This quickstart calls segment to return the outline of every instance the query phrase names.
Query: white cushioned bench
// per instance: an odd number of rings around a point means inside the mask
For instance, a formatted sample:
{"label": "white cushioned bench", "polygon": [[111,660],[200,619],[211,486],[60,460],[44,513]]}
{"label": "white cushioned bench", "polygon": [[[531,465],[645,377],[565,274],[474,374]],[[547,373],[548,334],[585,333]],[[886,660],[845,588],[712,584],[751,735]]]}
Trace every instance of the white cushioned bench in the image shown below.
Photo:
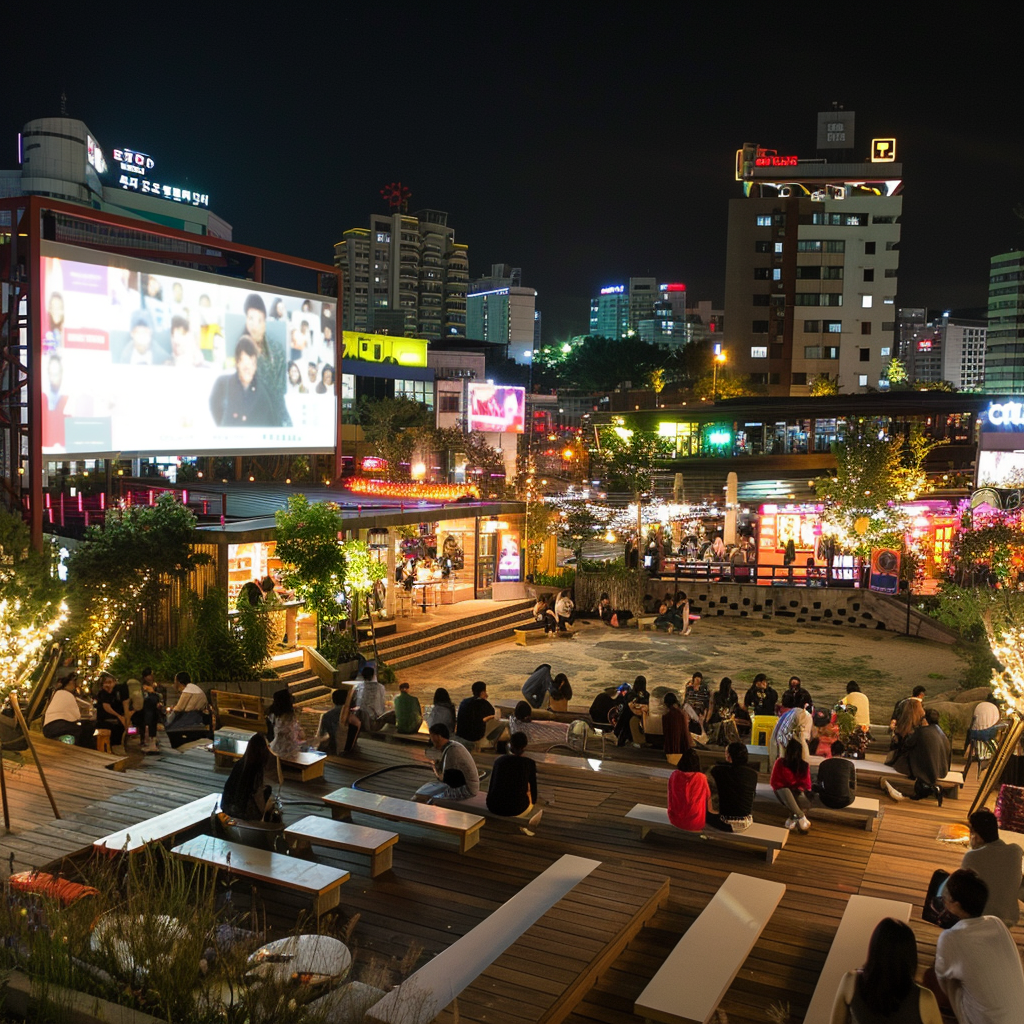
{"label": "white cushioned bench", "polygon": [[705,1024],[716,1010],[785,893],[785,884],[731,873],[707,906],[684,934],[635,1002],[634,1012],[647,1020],[675,1024]]}
{"label": "white cushioned bench", "polygon": [[[829,808],[816,799],[809,808],[809,816],[815,818],[835,817],[841,820],[856,821],[867,831],[873,831],[876,821],[880,819],[882,814],[879,799],[872,797],[856,796],[853,803],[843,808]],[[777,807],[781,807],[769,783],[758,783],[755,802],[772,803]]]}

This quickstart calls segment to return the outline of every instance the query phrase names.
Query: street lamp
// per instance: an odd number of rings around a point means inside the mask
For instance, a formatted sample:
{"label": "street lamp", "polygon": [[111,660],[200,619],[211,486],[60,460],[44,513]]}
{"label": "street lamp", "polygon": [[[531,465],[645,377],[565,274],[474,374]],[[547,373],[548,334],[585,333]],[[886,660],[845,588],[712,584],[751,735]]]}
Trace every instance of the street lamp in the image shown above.
{"label": "street lamp", "polygon": [[714,403],[717,399],[717,373],[719,364],[724,364],[726,360],[726,356],[724,350],[720,350],[715,353],[713,360],[713,390],[712,399]]}

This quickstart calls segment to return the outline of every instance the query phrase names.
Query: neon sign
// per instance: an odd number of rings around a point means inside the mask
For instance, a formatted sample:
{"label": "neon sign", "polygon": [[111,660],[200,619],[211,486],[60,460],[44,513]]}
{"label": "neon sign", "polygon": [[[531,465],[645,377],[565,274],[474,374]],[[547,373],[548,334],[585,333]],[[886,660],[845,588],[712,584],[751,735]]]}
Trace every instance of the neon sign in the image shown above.
{"label": "neon sign", "polygon": [[769,155],[764,155],[756,157],[755,162],[755,167],[795,167],[798,163],[798,157],[794,155],[785,156]]}
{"label": "neon sign", "polygon": [[600,295],[616,294],[620,294],[624,293],[625,288],[622,284],[617,286],[613,286],[605,287],[600,290]]}
{"label": "neon sign", "polygon": [[986,420],[991,426],[1011,430],[1024,429],[1024,403],[1012,401],[1002,403],[991,402],[984,414]]}
{"label": "neon sign", "polygon": [[896,158],[896,142],[894,138],[885,138],[881,139],[872,139],[871,162],[894,162]]}
{"label": "neon sign", "polygon": [[192,190],[159,183],[146,176],[155,169],[155,160],[147,154],[125,147],[112,150],[112,157],[121,170],[116,183],[123,189],[152,195],[160,198],[197,206],[209,207],[209,195]]}

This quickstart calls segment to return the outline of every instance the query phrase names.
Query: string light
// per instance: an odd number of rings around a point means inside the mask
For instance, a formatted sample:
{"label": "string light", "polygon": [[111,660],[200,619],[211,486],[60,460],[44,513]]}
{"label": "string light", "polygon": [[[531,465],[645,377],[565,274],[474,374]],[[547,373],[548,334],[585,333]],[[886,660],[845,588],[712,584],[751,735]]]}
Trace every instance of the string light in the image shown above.
{"label": "string light", "polygon": [[354,493],[388,497],[405,497],[418,500],[427,499],[446,501],[454,501],[465,496],[479,498],[480,494],[479,488],[474,485],[454,485],[419,483],[403,481],[399,482],[354,478],[346,482],[347,489]]}
{"label": "string light", "polygon": [[56,633],[68,618],[68,608],[62,600],[57,606],[47,605],[46,617],[42,621],[26,622],[22,620],[22,602],[18,599],[5,599],[0,600],[0,694],[5,699],[11,692],[16,695],[27,677],[39,662],[47,645],[52,642]]}

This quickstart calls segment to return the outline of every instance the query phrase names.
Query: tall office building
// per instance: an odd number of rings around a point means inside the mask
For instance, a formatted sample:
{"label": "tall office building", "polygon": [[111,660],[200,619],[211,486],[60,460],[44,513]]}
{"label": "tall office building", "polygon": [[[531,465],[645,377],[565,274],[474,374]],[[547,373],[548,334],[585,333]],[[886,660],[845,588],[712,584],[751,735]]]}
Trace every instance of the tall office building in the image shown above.
{"label": "tall office building", "polygon": [[906,308],[899,311],[899,343],[898,356],[905,365],[909,379],[916,382],[948,381],[959,390],[970,391],[981,390],[985,377],[986,324],[982,321],[952,317],[948,311],[937,317],[928,317],[927,310],[920,308]]}
{"label": "tall office building", "polygon": [[[803,159],[747,143],[737,154],[736,179],[742,183],[744,197],[730,200],[725,314],[727,366],[767,386],[770,395],[807,395],[811,381],[822,374],[837,380],[842,394],[879,389],[894,346],[901,209],[902,166],[895,162],[895,142],[890,139],[873,139],[868,160],[847,162],[853,147],[851,114],[851,128],[826,134],[843,137],[843,160]],[[832,149],[819,119],[819,150]]]}
{"label": "tall office building", "polygon": [[467,306],[466,337],[470,340],[484,341],[508,346],[508,356],[518,363],[526,365],[532,358],[538,322],[535,306],[537,294],[535,290],[521,286],[521,270],[504,264],[492,265],[490,276],[474,281],[466,298]]}
{"label": "tall office building", "polygon": [[1008,394],[1024,394],[1024,252],[1019,250],[991,257],[990,270],[984,388],[985,393]]}
{"label": "tall office building", "polygon": [[[660,286],[654,277],[636,277],[629,279],[627,284],[610,285],[601,289],[599,295],[592,298],[590,305],[590,335],[615,339],[621,339],[631,335],[639,336],[641,322],[655,319],[656,305],[667,297],[664,293],[665,285]],[[685,286],[670,285],[671,288],[683,287],[683,302],[685,306]]]}
{"label": "tall office building", "polygon": [[342,241],[335,245],[335,265],[341,269],[343,298],[343,329],[362,332],[395,334],[438,340],[442,338],[465,337],[468,282],[468,247],[454,241],[454,229],[447,225],[447,212],[424,210],[412,216],[398,212],[388,215],[371,215],[369,227],[345,230]]}

